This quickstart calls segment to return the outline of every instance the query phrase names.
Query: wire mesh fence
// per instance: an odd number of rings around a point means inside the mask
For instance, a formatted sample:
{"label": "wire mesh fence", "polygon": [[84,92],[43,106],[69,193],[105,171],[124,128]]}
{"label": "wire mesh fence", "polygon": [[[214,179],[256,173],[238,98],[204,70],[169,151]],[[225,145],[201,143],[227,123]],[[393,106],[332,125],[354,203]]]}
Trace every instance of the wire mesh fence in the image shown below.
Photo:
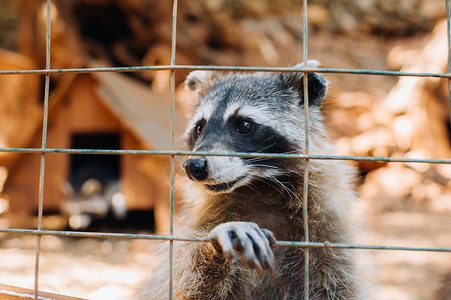
{"label": "wire mesh fence", "polygon": [[[306,132],[305,153],[293,154],[232,153],[224,152],[197,152],[177,150],[175,146],[174,118],[175,100],[175,71],[182,70],[244,71],[249,72],[301,72],[305,74],[311,72],[381,76],[428,77],[451,79],[451,65],[448,61],[448,73],[416,73],[396,71],[321,68],[250,67],[230,66],[211,66],[177,65],[175,59],[176,55],[178,0],[172,0],[172,29],[171,64],[165,65],[126,67],[60,69],[51,69],[51,24],[50,20],[52,0],[46,0],[46,60],[45,69],[23,70],[0,70],[0,76],[27,74],[39,74],[45,76],[44,89],[44,102],[41,148],[0,148],[0,152],[33,153],[40,155],[39,189],[38,208],[38,224],[36,229],[0,229],[0,233],[5,233],[19,235],[35,235],[37,239],[35,259],[35,281],[34,288],[35,298],[38,298],[41,245],[41,237],[46,236],[63,236],[83,238],[93,237],[97,238],[122,239],[165,240],[170,244],[168,256],[168,262],[170,266],[168,299],[172,299],[173,281],[172,282],[173,246],[173,241],[210,242],[209,238],[197,238],[186,236],[175,236],[173,228],[174,200],[175,156],[232,156],[256,158],[271,158],[302,159],[306,161],[304,177],[304,190],[303,199],[308,199],[309,167],[309,160],[341,160],[444,164],[451,164],[451,158],[437,159],[349,156],[338,156],[310,154],[309,148],[309,118],[308,105],[305,105],[305,125]],[[46,158],[47,154],[72,154],[76,155],[85,154],[110,155],[160,155],[169,156],[171,162],[170,183],[170,234],[166,236],[145,234],[100,233],[92,232],[44,230],[42,224],[44,205],[44,187]],[[50,77],[55,74],[80,73],[160,71],[169,69],[171,76],[171,144],[171,149],[158,150],[70,149],[48,148],[47,143],[50,85]],[[451,252],[451,248],[405,247],[376,245],[341,244],[312,242],[309,238],[309,227],[305,226],[304,241],[278,241],[278,246],[297,247],[305,248],[305,285],[304,298],[309,299],[309,248],[336,248],[382,250]],[[303,26],[303,63],[307,66],[308,54],[308,1],[304,0],[299,4]],[[448,32],[448,54],[451,61],[451,43],[450,0],[445,0],[447,12]],[[308,104],[308,85],[307,76],[304,76],[304,102]],[[308,224],[307,204],[305,200],[303,208],[304,216],[304,224]],[[451,83],[449,85],[451,96]]]}

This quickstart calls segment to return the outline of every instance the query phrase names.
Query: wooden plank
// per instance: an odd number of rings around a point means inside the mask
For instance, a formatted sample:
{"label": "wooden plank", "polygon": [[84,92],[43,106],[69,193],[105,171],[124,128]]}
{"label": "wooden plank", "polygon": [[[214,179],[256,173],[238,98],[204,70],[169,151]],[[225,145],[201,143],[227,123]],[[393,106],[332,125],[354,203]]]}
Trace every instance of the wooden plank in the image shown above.
{"label": "wooden plank", "polygon": [[65,108],[67,116],[65,122],[69,122],[70,132],[83,133],[110,132],[118,132],[119,128],[119,124],[117,116],[111,113],[111,110],[107,109],[96,91],[97,82],[90,74],[80,74],[71,87],[70,93],[67,97],[68,103]]}
{"label": "wooden plank", "polygon": [[[0,300],[8,300],[31,299],[35,299],[34,290],[16,287],[4,285],[0,285]],[[44,292],[40,291],[38,294],[38,299],[43,300],[75,300],[86,299],[84,298],[80,298],[63,295],[52,293]]]}
{"label": "wooden plank", "polygon": [[[153,178],[163,178],[167,180],[167,176],[160,176],[164,171],[162,163],[160,162],[161,166],[154,167],[149,170],[147,162],[148,160],[155,161],[155,165],[162,159],[154,156],[132,155],[125,155],[121,157],[121,188],[126,200],[127,210],[153,209],[154,204],[159,182]],[[142,149],[142,144],[127,130],[122,131],[121,148],[123,149]]]}
{"label": "wooden plank", "polygon": [[[40,119],[42,119],[42,108],[38,101],[39,89],[39,75],[29,75],[21,74],[19,75],[5,75],[0,77],[0,146],[5,148],[10,147],[23,147],[33,134]],[[24,70],[36,68],[29,58],[16,53],[0,50],[0,70]],[[10,166],[12,153],[5,152],[0,154],[0,163],[5,166]]]}
{"label": "wooden plank", "polygon": [[[151,149],[164,150],[168,150],[172,149],[171,142],[171,105],[169,100],[164,99],[156,94],[147,86],[122,74],[98,72],[93,74],[99,81],[99,93],[106,106],[110,108],[123,124],[137,136],[141,142]],[[174,110],[175,126],[175,135],[180,136],[183,132],[184,120],[180,113]]]}

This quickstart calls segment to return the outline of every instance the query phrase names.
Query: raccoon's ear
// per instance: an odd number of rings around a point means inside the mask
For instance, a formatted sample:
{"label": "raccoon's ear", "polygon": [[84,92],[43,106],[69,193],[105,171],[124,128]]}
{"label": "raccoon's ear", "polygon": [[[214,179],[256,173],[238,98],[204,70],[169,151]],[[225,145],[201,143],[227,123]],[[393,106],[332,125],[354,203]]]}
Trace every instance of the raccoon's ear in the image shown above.
{"label": "raccoon's ear", "polygon": [[198,70],[190,73],[187,77],[185,81],[185,87],[193,92],[194,92],[195,96],[202,96],[206,91],[212,87],[215,82],[219,77],[219,73],[214,71],[204,71]]}
{"label": "raccoon's ear", "polygon": [[[322,102],[326,95],[327,91],[327,80],[322,76],[317,73],[308,73],[308,91],[309,105],[321,106]],[[298,92],[300,97],[300,104],[303,104],[304,100],[304,73],[300,72],[291,72],[289,73],[280,73],[279,78],[283,86],[287,88],[291,88]],[[307,68],[315,68],[319,66],[319,62],[312,60],[307,62]],[[305,64],[301,63],[294,66],[293,68],[303,68]]]}
{"label": "raccoon's ear", "polygon": [[200,70],[189,73],[185,81],[185,88],[192,92],[184,98],[183,104],[185,112],[185,116],[189,119],[194,115],[195,110],[199,104],[200,98],[213,86],[220,76],[218,72],[210,71],[198,71]]}

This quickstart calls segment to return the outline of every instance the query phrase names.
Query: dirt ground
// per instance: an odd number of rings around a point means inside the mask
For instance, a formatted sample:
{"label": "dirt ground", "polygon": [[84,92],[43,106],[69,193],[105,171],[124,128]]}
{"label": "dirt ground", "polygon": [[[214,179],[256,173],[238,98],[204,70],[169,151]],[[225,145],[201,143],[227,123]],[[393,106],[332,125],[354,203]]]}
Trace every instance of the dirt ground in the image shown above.
{"label": "dirt ground", "polygon": [[[150,267],[154,260],[152,253],[152,241],[111,240],[66,238],[48,236],[43,238],[40,259],[39,284],[40,290],[92,299],[132,299],[134,291],[141,281],[150,275]],[[1,284],[30,288],[34,287],[34,276],[36,237],[30,236],[2,237],[0,253],[0,280]]]}
{"label": "dirt ground", "polygon": [[[92,299],[133,299],[134,290],[149,276],[151,267],[157,262],[156,257],[152,254],[158,245],[152,241],[137,240],[83,239],[48,236],[43,238],[40,260],[39,285],[41,290]],[[373,284],[373,299],[402,300],[422,300],[433,299],[433,293],[437,290],[441,276],[451,269],[451,253],[381,250],[372,251],[364,250],[349,250],[362,252],[364,259],[363,263],[365,270]],[[359,215],[367,221],[362,227],[357,241],[363,244],[420,247],[451,247],[451,219],[448,214],[409,212],[398,211],[375,215],[363,208]],[[0,283],[27,288],[33,288],[35,259],[36,237],[4,235],[0,237]]]}

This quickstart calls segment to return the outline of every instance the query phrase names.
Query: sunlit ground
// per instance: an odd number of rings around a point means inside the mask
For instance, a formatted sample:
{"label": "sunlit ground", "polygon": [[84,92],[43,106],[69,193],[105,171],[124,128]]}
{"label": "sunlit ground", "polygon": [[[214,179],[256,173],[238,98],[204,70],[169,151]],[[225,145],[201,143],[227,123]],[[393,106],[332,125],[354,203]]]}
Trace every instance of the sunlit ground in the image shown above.
{"label": "sunlit ground", "polygon": [[[40,260],[39,283],[40,290],[93,299],[130,299],[139,283],[149,275],[153,257],[152,242],[140,241],[133,241],[61,238],[49,236],[43,239]],[[36,237],[21,236],[13,238],[9,237],[2,242],[0,252],[0,282],[4,284],[28,288],[34,288],[34,273]]]}

